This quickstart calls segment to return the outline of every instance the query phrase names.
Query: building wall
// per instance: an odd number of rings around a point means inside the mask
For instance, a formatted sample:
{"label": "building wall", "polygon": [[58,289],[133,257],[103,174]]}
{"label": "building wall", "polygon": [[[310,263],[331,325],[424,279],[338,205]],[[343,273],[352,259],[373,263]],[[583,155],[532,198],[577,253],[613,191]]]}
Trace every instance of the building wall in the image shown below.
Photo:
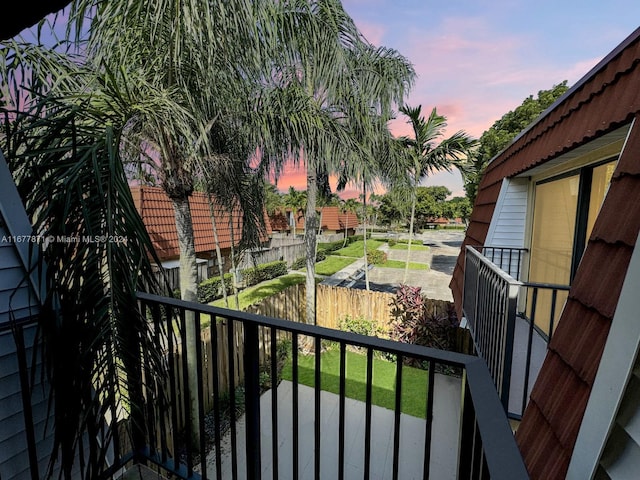
{"label": "building wall", "polygon": [[[44,472],[51,449],[52,431],[45,432],[44,427],[47,420],[51,423],[48,413],[48,387],[42,384],[41,369],[41,359],[33,352],[40,349],[36,344],[36,319],[39,312],[39,300],[33,285],[34,274],[29,277],[25,263],[34,254],[33,245],[26,242],[26,236],[31,234],[31,227],[3,156],[0,152],[0,478],[7,480],[32,478],[29,468],[29,455],[27,445],[27,425],[33,423],[33,432],[36,443],[35,453],[40,465],[40,477]],[[32,412],[32,421],[25,422],[25,399]],[[21,382],[20,360],[23,366]],[[23,399],[23,390],[29,394]],[[15,332],[23,332],[22,337]]]}
{"label": "building wall", "polygon": [[521,248],[525,246],[525,237],[529,187],[529,180],[526,178],[514,178],[510,179],[504,178],[503,183],[487,235],[485,244],[490,246]]}

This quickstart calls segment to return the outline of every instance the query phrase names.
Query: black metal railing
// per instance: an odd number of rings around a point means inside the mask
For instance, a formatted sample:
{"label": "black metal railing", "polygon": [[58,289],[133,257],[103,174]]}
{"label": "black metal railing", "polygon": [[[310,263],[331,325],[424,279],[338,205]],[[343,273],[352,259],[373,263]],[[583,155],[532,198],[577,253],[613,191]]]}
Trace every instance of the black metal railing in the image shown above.
{"label": "black metal railing", "polygon": [[[371,473],[391,479],[440,477],[514,479],[529,478],[485,363],[477,357],[396,342],[141,293],[138,301],[163,349],[167,368],[163,379],[151,375],[147,367],[150,352],[141,352],[144,408],[131,411],[127,419],[110,418],[111,428],[129,432],[123,440],[113,442],[110,466],[101,478],[108,478],[135,463],[143,464],[167,478],[204,479],[353,478],[353,468],[358,468],[358,478],[369,478]],[[395,371],[390,407],[374,411],[380,391],[374,383],[381,360]],[[358,386],[363,387],[365,401],[357,402],[350,397],[350,355],[360,355],[366,365]],[[322,372],[325,353],[337,351],[339,360],[336,396],[327,398],[331,377]],[[416,369],[408,364],[420,366],[423,396],[408,398]],[[353,434],[354,403],[360,407],[363,437],[356,441]],[[281,382],[283,351],[289,352],[290,381]],[[375,449],[386,439],[389,453],[385,471],[378,471],[379,462],[387,456]],[[409,416],[403,409],[418,402],[422,413]],[[324,421],[332,407],[338,415],[330,429]],[[30,469],[38,473],[34,454],[30,456]],[[307,372],[313,379],[311,388],[304,386]],[[26,423],[34,422],[28,409],[24,409]],[[290,396],[282,397],[285,383],[291,388]],[[19,372],[24,376],[32,375],[24,365]],[[191,334],[201,341],[186,342]],[[385,412],[388,422],[381,420],[381,411]],[[410,465],[418,469],[408,475]],[[26,435],[33,444],[33,435]]]}
{"label": "black metal railing", "polygon": [[516,310],[518,293],[521,283],[498,267],[475,248],[466,246],[463,313],[471,333],[476,351],[486,362],[505,410],[508,411],[509,405],[511,374],[511,367],[513,352]]}
{"label": "black metal railing", "polygon": [[520,281],[524,271],[527,250],[518,248],[483,246],[466,246],[463,304],[463,314],[468,323],[477,353],[485,359],[504,406],[510,418],[520,419],[527,405],[531,388],[535,382],[549,342],[560,315],[570,287],[566,285],[560,285]]}
{"label": "black metal railing", "polygon": [[[346,458],[347,448],[352,448],[353,438],[347,438],[347,352],[356,347],[366,359],[364,386],[364,438],[362,446],[362,478],[368,478],[376,461],[373,452],[375,420],[373,413],[375,357],[382,355],[393,362],[396,373],[393,398],[390,460],[388,478],[403,478],[403,470],[411,460],[420,459],[422,478],[439,478],[442,459],[434,458],[434,442],[453,445],[453,461],[447,475],[463,478],[528,478],[511,430],[485,365],[479,358],[309,325],[296,323],[145,294],[139,294],[140,305],[153,320],[154,327],[167,333],[168,349],[179,353],[185,379],[189,349],[201,349],[182,341],[190,316],[199,339],[203,321],[209,322],[214,351],[226,350],[224,365],[220,364],[218,356],[197,368],[197,419],[189,415],[189,387],[171,375],[171,370],[179,370],[178,365],[169,361],[169,401],[154,405],[147,421],[159,425],[159,434],[151,437],[144,449],[146,461],[160,465],[181,478],[278,478],[280,473],[297,478],[345,478],[353,466],[353,456]],[[406,417],[402,410],[408,388],[402,377],[409,359],[425,368],[426,397],[424,401],[422,452],[401,447]],[[327,446],[323,422],[324,378],[321,369],[327,342],[339,351],[336,439]],[[279,343],[290,342],[291,396],[285,403],[278,393]],[[312,351],[313,396],[306,400],[302,399],[302,350]],[[458,402],[456,425],[448,425],[436,437],[433,426],[442,418],[440,410]],[[229,432],[222,433],[222,388],[226,388],[231,415]],[[448,379],[460,387],[449,399],[445,390],[439,391],[441,381],[439,371],[454,372]],[[303,409],[313,417],[311,441],[302,440],[308,418],[301,416]],[[260,381],[268,372],[271,389],[262,394],[269,402],[262,404]],[[236,411],[240,404],[243,408],[244,438],[236,425]],[[303,450],[312,448],[314,460],[305,467],[300,460]],[[214,375],[213,389],[205,395],[206,371]],[[199,443],[193,445],[188,439],[197,428],[200,432]],[[213,418],[214,430],[205,432],[205,417]],[[292,423],[281,430],[283,413]],[[284,464],[282,444],[288,444],[285,455],[291,464]],[[212,411],[207,413],[208,396],[212,396]],[[228,437],[228,450],[223,447],[222,436]],[[220,377],[226,377],[229,383],[221,387]],[[242,387],[244,400],[239,399],[238,387]],[[181,450],[181,463],[174,462]],[[157,398],[156,392],[149,392],[149,398]],[[201,358],[202,351],[195,351],[196,357]],[[230,467],[224,471],[225,458]]]}

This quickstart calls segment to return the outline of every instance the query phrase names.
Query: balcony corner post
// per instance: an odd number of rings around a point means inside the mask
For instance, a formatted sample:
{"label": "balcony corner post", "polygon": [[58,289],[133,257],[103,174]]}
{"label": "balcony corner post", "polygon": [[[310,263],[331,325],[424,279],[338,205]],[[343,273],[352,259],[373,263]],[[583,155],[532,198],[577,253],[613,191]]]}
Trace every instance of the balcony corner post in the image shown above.
{"label": "balcony corner post", "polygon": [[260,479],[261,473],[260,415],[259,352],[259,342],[258,325],[248,322],[244,326],[245,360],[245,372],[246,442],[247,480]]}

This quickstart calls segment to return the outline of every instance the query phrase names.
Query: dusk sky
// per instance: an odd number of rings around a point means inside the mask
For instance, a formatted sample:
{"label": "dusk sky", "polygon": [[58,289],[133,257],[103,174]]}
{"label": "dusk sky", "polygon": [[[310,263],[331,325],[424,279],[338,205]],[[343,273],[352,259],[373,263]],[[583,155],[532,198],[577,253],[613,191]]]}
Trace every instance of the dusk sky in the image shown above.
{"label": "dusk sky", "polygon": [[[517,107],[527,97],[566,80],[572,86],[640,25],[640,0],[591,0],[573,1],[541,0],[534,2],[519,0],[450,0],[442,3],[428,0],[343,0],[343,5],[367,39],[375,45],[394,48],[410,60],[419,76],[407,99],[409,106],[422,105],[422,110],[427,113],[434,107],[448,119],[448,134],[463,130],[477,138],[505,113]],[[439,173],[428,179],[424,185],[445,185],[457,196],[464,196],[461,177],[457,171]],[[284,191],[291,185],[298,189],[306,189],[304,173],[290,172],[278,182],[279,190]],[[410,133],[405,120],[398,118],[392,124],[393,134],[400,135]],[[347,192],[347,196],[356,196],[355,192]]]}

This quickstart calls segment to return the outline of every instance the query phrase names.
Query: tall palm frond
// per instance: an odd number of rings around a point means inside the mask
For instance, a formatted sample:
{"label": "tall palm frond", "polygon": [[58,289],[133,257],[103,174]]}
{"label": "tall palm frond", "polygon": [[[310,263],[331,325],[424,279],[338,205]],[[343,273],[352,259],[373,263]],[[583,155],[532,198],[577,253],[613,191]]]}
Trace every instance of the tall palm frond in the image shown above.
{"label": "tall palm frond", "polygon": [[[143,385],[140,351],[145,350],[145,366],[151,374],[147,379],[161,378],[164,370],[160,341],[150,330],[136,304],[136,291],[143,287],[157,289],[149,258],[155,258],[150,240],[135,208],[119,156],[118,117],[112,116],[96,117],[91,98],[70,100],[45,96],[33,110],[6,112],[11,121],[4,125],[6,134],[1,142],[37,235],[45,240],[41,257],[47,266],[45,312],[40,324],[51,394],[55,431],[49,474],[60,468],[60,477],[69,478],[80,454],[85,458],[79,462],[83,478],[96,478],[107,466],[107,451],[118,439],[117,427],[101,429],[108,419],[140,418],[144,388],[147,394],[158,392],[157,385]],[[139,436],[143,425],[135,422],[130,433]]]}

